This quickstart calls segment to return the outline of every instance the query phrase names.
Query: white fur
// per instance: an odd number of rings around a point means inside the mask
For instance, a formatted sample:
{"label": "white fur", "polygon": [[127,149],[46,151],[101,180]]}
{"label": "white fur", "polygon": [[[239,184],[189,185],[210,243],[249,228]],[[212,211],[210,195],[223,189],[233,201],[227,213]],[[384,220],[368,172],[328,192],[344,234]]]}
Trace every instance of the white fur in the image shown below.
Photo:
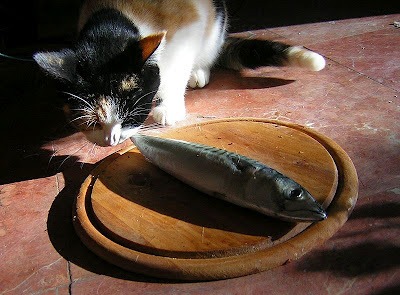
{"label": "white fur", "polygon": [[[222,25],[219,17],[214,23],[211,32],[208,37],[203,40],[200,51],[196,58],[189,82],[189,85],[192,89],[197,87],[202,88],[209,83],[210,73],[210,69],[215,61],[224,42],[224,38],[226,26],[226,23]],[[224,26],[221,29],[221,25]],[[220,35],[222,31],[223,35]]]}
{"label": "white fur", "polygon": [[314,71],[320,71],[325,67],[326,63],[324,58],[320,55],[314,52],[299,46],[292,46],[287,49],[288,65],[292,66],[296,66],[308,69]]}
{"label": "white fur", "polygon": [[99,100],[102,101],[101,110],[102,111],[98,111],[97,118],[98,116],[98,124],[100,124],[102,128],[93,128],[93,129],[89,126],[87,130],[83,132],[89,140],[101,146],[114,146],[124,141],[128,138],[132,136],[137,133],[139,127],[135,128],[122,128],[123,116],[125,115],[120,113],[117,105],[116,105],[114,100],[107,97],[103,97]]}
{"label": "white fur", "polygon": [[209,81],[210,69],[218,55],[223,43],[223,38],[221,35],[220,21],[215,22],[211,32],[208,36],[206,30],[208,19],[206,7],[202,7],[203,3],[197,2],[199,17],[198,21],[177,31],[171,40],[166,43],[159,56],[158,65],[160,69],[160,86],[157,97],[160,102],[153,110],[152,114],[155,121],[164,125],[172,125],[179,121],[184,119],[186,115],[185,102],[184,97],[187,84],[191,87],[204,87]]}
{"label": "white fur", "polygon": [[113,123],[109,124],[103,124],[101,129],[99,129],[84,131],[83,132],[88,139],[92,142],[96,143],[100,146],[114,146],[122,142],[131,137],[137,133],[140,127],[132,128],[122,128],[120,123]]}
{"label": "white fur", "polygon": [[183,120],[186,114],[184,98],[185,90],[194,62],[196,51],[192,49],[197,46],[196,42],[199,42],[197,37],[191,34],[194,31],[196,31],[196,23],[176,32],[174,36],[164,47],[158,61],[158,65],[160,70],[160,85],[156,96],[160,102],[153,110],[153,116],[156,121],[164,125],[173,125],[176,121]]}

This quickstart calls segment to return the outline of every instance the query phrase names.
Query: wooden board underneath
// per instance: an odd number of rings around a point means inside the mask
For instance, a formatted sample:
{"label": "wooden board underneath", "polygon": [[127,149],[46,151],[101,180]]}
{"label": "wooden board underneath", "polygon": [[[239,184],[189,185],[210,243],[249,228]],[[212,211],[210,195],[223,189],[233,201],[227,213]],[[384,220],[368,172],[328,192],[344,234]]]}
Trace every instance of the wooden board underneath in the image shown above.
{"label": "wooden board underneath", "polygon": [[[358,184],[354,168],[347,156],[335,143],[314,131],[296,125],[274,121],[251,119],[234,119],[230,120],[218,120],[171,130],[160,136],[201,143],[226,149],[258,160],[292,178],[301,184],[321,203],[328,208],[328,219],[313,225],[309,223],[292,223],[276,220],[205,195],[182,183],[152,165],[133,147],[111,156],[102,163],[83,184],[76,203],[75,227],[83,242],[93,251],[110,262],[129,270],[162,277],[185,279],[218,279],[244,275],[273,267],[300,256],[329,237],[344,223],[356,200]],[[346,208],[334,209],[336,201],[347,198]],[[342,161],[351,176],[351,182],[347,184]],[[350,194],[343,196],[343,185],[349,186]]]}

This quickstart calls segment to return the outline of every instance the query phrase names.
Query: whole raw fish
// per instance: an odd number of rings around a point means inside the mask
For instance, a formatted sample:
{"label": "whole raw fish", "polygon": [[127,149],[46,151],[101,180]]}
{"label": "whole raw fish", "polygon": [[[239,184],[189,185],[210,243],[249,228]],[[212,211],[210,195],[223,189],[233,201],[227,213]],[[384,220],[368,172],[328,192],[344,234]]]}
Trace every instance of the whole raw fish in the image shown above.
{"label": "whole raw fish", "polygon": [[183,182],[205,193],[246,208],[252,209],[269,216],[289,221],[320,221],[327,217],[326,213],[319,203],[313,198],[309,192],[296,182],[273,169],[260,162],[232,152],[200,144],[178,140],[162,138],[140,134],[136,134],[131,139],[142,154],[152,163]]}

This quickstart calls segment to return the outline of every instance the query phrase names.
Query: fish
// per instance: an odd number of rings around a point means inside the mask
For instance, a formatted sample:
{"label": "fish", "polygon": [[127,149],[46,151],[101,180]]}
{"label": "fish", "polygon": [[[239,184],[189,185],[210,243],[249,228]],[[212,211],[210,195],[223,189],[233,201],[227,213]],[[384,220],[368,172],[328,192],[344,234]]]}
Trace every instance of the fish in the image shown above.
{"label": "fish", "polygon": [[271,217],[290,222],[314,222],[323,220],[327,218],[327,213],[323,208],[306,189],[296,182],[278,171],[258,161],[236,153],[210,146],[181,140],[171,139],[137,133],[131,139],[136,147],[147,160],[169,174],[192,187],[206,194],[246,208],[251,209]]}

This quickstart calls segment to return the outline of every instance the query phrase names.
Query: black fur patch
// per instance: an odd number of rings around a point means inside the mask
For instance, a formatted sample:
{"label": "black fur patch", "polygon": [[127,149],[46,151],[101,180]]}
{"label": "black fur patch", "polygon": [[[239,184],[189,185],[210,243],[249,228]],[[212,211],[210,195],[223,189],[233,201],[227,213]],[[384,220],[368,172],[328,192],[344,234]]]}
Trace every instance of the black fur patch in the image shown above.
{"label": "black fur patch", "polygon": [[246,39],[234,38],[227,38],[224,50],[220,59],[220,64],[226,67],[235,69],[246,68],[254,68],[264,66],[283,66],[287,58],[285,50],[291,46],[279,42],[275,42],[267,40]]}
{"label": "black fur patch", "polygon": [[119,12],[113,9],[105,9],[94,14],[88,21],[81,31],[75,46],[75,51],[79,62],[77,71],[87,79],[89,79],[95,74],[105,75],[117,72],[121,73],[126,72],[138,72],[143,66],[143,62],[141,56],[141,50],[139,46],[140,35],[136,26]]}
{"label": "black fur patch", "polygon": [[[51,53],[39,53],[40,61],[39,65],[47,72],[63,82],[63,90],[67,90],[70,95],[66,102],[70,110],[68,115],[71,121],[82,123],[74,125],[83,130],[94,125],[83,122],[86,118],[94,118],[91,113],[95,113],[101,105],[100,99],[105,97],[112,102],[116,113],[113,117],[118,119],[123,127],[136,127],[142,124],[147,117],[152,107],[152,101],[160,83],[159,69],[151,60],[142,60],[142,50],[139,43],[141,37],[137,28],[132,22],[115,9],[104,9],[94,14],[88,21],[81,31],[74,48]],[[129,87],[127,77],[134,77]],[[69,52],[68,56],[60,53]]]}
{"label": "black fur patch", "polygon": [[227,10],[226,5],[224,0],[214,0],[213,2],[216,9],[216,15],[222,17],[223,21],[225,21],[227,17]]}

